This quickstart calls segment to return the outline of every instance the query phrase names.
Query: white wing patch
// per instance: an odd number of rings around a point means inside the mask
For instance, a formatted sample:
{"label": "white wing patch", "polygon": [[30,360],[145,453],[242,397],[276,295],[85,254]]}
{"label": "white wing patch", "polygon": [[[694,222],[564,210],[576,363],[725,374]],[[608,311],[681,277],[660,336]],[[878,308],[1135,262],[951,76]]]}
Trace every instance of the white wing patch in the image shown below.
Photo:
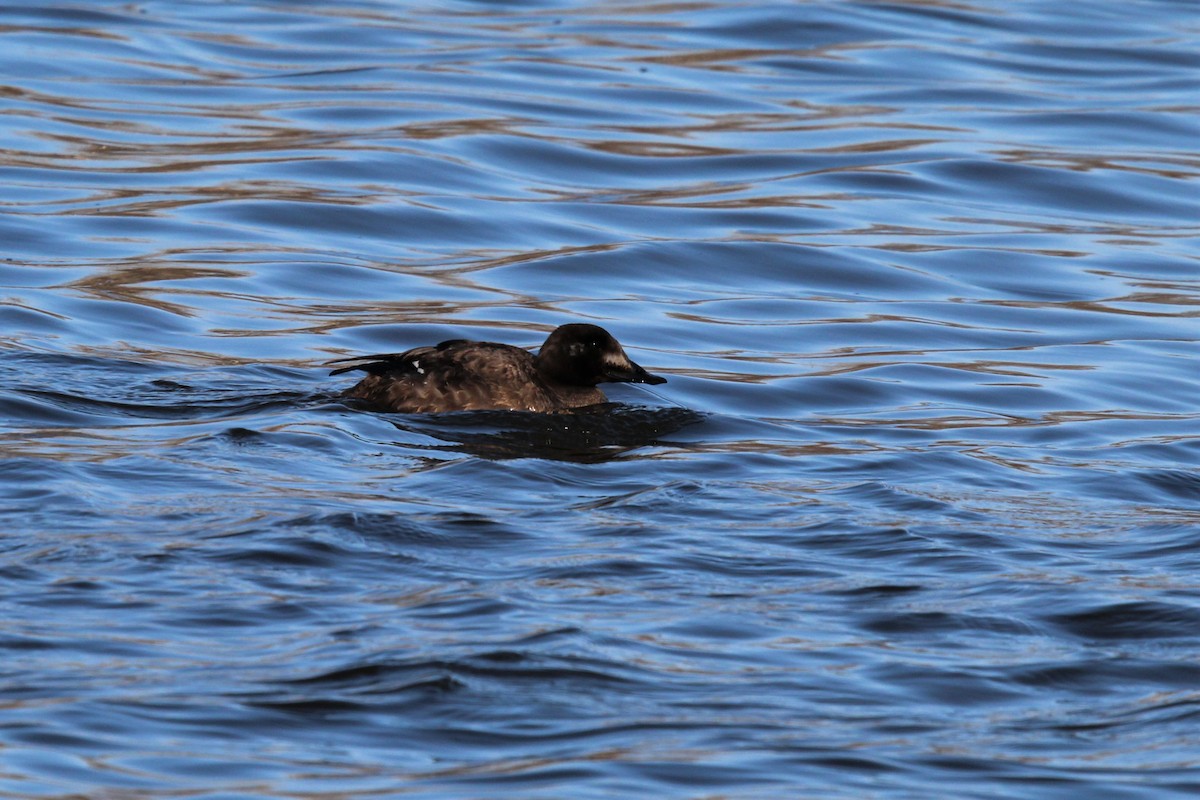
{"label": "white wing patch", "polygon": [[422,367],[421,369],[419,360],[412,360],[412,365],[418,374],[425,375],[425,371]]}

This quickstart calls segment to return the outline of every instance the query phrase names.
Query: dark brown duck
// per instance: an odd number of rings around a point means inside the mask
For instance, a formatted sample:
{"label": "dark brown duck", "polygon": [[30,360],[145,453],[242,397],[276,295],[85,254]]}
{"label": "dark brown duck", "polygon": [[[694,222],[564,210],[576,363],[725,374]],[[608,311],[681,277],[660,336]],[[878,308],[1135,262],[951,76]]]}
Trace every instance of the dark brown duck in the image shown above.
{"label": "dark brown duck", "polygon": [[361,362],[333,370],[333,375],[361,369],[369,374],[345,393],[344,397],[357,399],[382,410],[405,413],[425,413],[470,410],[518,410],[540,412],[558,412],[605,402],[606,398],[596,385],[603,382],[665,383],[666,379],[649,373],[629,359],[618,342],[605,329],[589,324],[566,324],[551,333],[536,356],[526,350],[502,343],[453,340],[396,354],[373,355],[339,360]]}

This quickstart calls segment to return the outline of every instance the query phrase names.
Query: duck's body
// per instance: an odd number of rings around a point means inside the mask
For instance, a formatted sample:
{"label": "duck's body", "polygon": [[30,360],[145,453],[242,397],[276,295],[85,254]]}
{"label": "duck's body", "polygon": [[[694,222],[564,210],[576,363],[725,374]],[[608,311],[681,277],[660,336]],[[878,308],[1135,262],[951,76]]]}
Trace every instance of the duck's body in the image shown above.
{"label": "duck's body", "polygon": [[362,362],[332,371],[334,375],[353,370],[364,370],[369,374],[344,394],[382,410],[405,413],[426,413],[472,410],[517,410],[552,413],[603,403],[607,398],[595,385],[608,381],[659,384],[666,380],[650,374],[629,359],[617,341],[601,327],[585,324],[568,324],[552,332],[536,356],[524,349],[501,343],[452,340],[433,346],[420,347],[398,354],[375,355],[343,360]]}

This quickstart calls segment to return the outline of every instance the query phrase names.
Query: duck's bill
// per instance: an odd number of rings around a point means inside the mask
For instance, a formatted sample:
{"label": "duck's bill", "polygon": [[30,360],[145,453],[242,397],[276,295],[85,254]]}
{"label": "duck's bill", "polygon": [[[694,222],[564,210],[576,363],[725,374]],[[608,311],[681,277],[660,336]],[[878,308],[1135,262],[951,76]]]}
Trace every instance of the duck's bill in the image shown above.
{"label": "duck's bill", "polygon": [[667,378],[651,374],[631,360],[626,367],[610,367],[605,373],[606,380],[612,382],[625,382],[655,385],[667,382]]}

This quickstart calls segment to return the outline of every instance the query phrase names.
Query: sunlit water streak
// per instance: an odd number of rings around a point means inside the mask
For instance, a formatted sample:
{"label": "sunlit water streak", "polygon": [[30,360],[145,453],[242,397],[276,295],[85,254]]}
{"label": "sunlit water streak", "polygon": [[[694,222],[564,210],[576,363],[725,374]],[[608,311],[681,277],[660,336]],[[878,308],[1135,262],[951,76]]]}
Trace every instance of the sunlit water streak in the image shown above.
{"label": "sunlit water streak", "polygon": [[[930,797],[1170,797],[1196,794],[1200,532],[1197,219],[1196,23],[1190,3],[443,3],[414,6],[356,2],[0,6],[0,471],[4,491],[0,605],[0,797],[626,797]],[[324,361],[469,336],[535,347],[557,323],[583,319],[606,325],[665,386],[612,388],[613,407],[566,417],[489,413],[418,417],[369,413],[342,405]]]}

